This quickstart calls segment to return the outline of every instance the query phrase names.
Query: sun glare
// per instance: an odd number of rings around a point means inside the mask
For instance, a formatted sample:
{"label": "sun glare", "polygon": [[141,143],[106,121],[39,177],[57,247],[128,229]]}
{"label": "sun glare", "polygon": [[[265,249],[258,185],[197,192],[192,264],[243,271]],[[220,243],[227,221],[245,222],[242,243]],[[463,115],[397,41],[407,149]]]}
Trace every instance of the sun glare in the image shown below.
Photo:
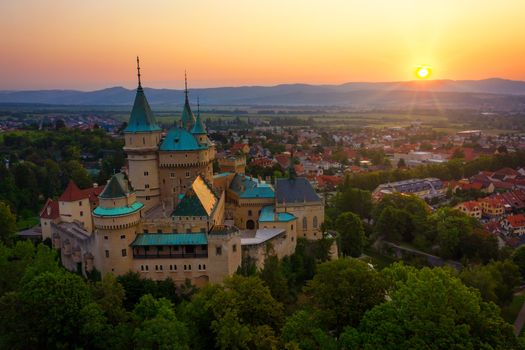
{"label": "sun glare", "polygon": [[431,71],[430,67],[426,66],[418,66],[416,70],[416,76],[420,79],[426,79],[430,76],[431,72]]}

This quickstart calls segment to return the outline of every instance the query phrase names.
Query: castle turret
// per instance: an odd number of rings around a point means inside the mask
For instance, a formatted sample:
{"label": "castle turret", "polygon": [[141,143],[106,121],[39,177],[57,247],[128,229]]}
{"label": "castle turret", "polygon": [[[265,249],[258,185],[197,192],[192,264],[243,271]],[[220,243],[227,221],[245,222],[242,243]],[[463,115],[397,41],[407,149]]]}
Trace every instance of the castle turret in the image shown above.
{"label": "castle turret", "polygon": [[96,266],[102,274],[111,273],[117,275],[124,274],[132,268],[133,256],[130,245],[134,240],[140,223],[143,204],[137,201],[136,197],[123,173],[120,173],[113,176],[105,187],[103,191],[99,196],[99,205],[93,210],[93,214],[97,245],[95,261]]}
{"label": "castle turret", "polygon": [[211,143],[208,138],[206,129],[202,121],[200,113],[200,106],[199,99],[197,99],[197,116],[194,124],[191,130],[191,133],[196,137],[200,145],[207,145]]}
{"label": "castle turret", "polygon": [[134,103],[128,125],[124,130],[125,138],[125,145],[124,150],[127,154],[128,166],[128,175],[132,186],[136,192],[137,197],[147,210],[160,203],[160,195],[157,151],[161,136],[162,129],[157,123],[149,105],[141,85],[139,61],[137,56],[138,86]]}

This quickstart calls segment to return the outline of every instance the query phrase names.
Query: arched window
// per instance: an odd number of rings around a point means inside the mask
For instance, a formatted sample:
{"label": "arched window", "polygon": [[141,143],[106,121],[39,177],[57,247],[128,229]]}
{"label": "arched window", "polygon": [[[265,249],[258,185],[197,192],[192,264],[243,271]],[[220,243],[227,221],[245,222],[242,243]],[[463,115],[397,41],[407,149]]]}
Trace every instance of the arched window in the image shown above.
{"label": "arched window", "polygon": [[303,217],[303,230],[306,230],[307,228],[307,218],[305,217]]}
{"label": "arched window", "polygon": [[314,216],[313,221],[313,228],[317,229],[318,227],[318,221],[316,216]]}

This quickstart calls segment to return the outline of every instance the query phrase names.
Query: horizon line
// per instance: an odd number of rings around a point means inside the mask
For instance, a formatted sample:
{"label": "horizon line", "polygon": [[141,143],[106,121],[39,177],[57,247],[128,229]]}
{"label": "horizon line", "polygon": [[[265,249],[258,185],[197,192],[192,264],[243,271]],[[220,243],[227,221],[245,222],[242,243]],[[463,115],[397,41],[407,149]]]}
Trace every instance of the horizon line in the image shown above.
{"label": "horizon line", "polygon": [[[488,77],[490,78],[474,79],[419,79],[390,81],[349,81],[341,83],[315,83],[293,82],[276,83],[267,85],[263,84],[247,85],[229,85],[202,87],[189,88],[189,90],[218,89],[225,88],[259,88],[257,87],[267,88],[291,85],[322,86],[333,86],[335,87],[350,84],[393,84],[412,83],[423,84],[431,82],[456,82],[475,81],[500,80],[514,82],[521,82],[525,83],[525,80],[503,78],[501,77]],[[112,86],[90,89],[66,88],[43,88],[21,89],[0,89],[0,92],[20,92],[43,91],[61,91],[92,92],[111,89],[120,88],[132,91],[138,87],[128,88],[123,85],[114,85]],[[144,89],[167,90],[184,91],[184,87],[180,88],[176,87],[153,87],[142,84]]]}

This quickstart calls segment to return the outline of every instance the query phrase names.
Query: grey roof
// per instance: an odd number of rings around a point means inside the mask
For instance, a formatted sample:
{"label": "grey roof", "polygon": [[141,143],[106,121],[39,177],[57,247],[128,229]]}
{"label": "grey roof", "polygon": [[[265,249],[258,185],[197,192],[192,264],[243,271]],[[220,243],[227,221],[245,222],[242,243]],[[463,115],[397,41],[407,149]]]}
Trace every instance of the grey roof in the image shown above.
{"label": "grey roof", "polygon": [[271,229],[258,229],[253,237],[241,237],[241,246],[258,245],[274,238],[277,236],[286,232],[286,230],[282,228],[273,228]]}
{"label": "grey roof", "polygon": [[123,173],[118,173],[113,175],[110,180],[105,187],[103,191],[99,196],[99,198],[118,198],[127,196],[131,191],[129,184]]}
{"label": "grey roof", "polygon": [[306,178],[302,177],[297,177],[295,178],[284,178],[276,180],[275,189],[275,196],[278,203],[286,203],[309,202],[316,202],[320,201],[320,197],[319,197],[310,183]]}

